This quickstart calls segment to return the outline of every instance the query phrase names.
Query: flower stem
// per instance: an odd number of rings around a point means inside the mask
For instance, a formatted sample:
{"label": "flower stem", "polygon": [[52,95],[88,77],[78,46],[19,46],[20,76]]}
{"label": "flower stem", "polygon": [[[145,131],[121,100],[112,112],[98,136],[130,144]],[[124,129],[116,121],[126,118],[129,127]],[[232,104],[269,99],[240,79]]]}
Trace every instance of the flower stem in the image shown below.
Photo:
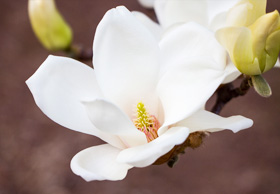
{"label": "flower stem", "polygon": [[223,108],[228,102],[234,98],[241,96],[243,96],[247,93],[251,86],[251,78],[247,76],[243,79],[243,80],[238,88],[233,88],[233,84],[231,83],[225,84],[219,87],[216,92],[217,93],[217,97],[216,102],[214,106],[211,111],[212,112],[216,114],[220,114],[220,113]]}

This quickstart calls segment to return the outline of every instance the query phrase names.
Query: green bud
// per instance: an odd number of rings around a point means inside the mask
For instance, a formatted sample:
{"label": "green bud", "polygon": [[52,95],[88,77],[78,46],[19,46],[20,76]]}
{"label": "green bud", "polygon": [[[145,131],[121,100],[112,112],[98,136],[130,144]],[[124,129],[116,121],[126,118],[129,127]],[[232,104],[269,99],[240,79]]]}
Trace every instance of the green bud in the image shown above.
{"label": "green bud", "polygon": [[57,9],[54,0],[28,0],[28,10],[29,16],[33,30],[41,43],[46,49],[53,51],[60,50],[64,50],[70,47],[72,40],[72,32],[70,27],[65,21]]}

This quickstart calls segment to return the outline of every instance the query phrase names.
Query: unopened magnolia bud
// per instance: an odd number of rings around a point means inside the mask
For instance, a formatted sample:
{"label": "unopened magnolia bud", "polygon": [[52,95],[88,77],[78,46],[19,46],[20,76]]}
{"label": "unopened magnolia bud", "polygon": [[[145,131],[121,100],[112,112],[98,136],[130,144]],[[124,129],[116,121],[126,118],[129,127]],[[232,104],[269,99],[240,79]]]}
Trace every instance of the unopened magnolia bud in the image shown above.
{"label": "unopened magnolia bud", "polygon": [[278,11],[276,11],[266,14],[257,19],[253,24],[247,27],[228,27],[221,29],[217,31],[216,36],[219,41],[227,50],[233,62],[239,71],[247,75],[259,75],[271,69],[276,64],[278,56],[280,49],[280,19]]}
{"label": "unopened magnolia bud", "polygon": [[72,37],[72,32],[70,27],[65,21],[59,12],[56,8],[54,0],[28,0],[28,10],[29,16],[33,30],[43,46],[47,49],[53,51],[59,50],[63,50],[67,49],[71,45]]}

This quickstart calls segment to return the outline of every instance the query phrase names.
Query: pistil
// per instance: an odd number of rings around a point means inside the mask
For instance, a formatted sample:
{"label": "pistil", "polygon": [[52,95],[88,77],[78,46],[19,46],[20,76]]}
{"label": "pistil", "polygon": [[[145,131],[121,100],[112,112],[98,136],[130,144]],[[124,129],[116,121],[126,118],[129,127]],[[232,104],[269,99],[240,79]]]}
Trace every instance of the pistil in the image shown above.
{"label": "pistil", "polygon": [[150,115],[147,111],[144,104],[141,102],[140,101],[137,105],[136,116],[135,114],[136,118],[133,121],[137,129],[143,132],[146,136],[147,141],[150,142],[157,138],[158,136],[157,132],[160,126],[159,122],[155,116],[154,115]]}

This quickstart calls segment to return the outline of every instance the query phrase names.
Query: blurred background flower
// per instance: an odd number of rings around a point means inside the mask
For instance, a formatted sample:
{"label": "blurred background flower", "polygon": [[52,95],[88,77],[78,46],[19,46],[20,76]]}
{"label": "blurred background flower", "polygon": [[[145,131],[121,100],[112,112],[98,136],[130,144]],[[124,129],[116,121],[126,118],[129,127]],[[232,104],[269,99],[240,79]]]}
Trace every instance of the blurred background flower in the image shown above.
{"label": "blurred background flower", "polygon": [[[27,10],[27,1],[2,1],[0,9],[0,21],[1,25],[0,38],[0,66],[0,96],[1,100],[0,112],[0,194],[47,194],[51,193],[60,194],[69,194],[108,193],[112,194],[125,193],[137,194],[170,193],[182,193],[207,194],[225,193],[229,194],[244,193],[260,194],[267,193],[280,193],[280,133],[278,120],[280,108],[279,68],[264,74],[274,93],[269,99],[258,97],[252,89],[247,95],[231,101],[222,111],[221,116],[229,116],[235,114],[240,114],[253,119],[255,123],[253,128],[234,134],[228,131],[213,134],[205,140],[205,145],[195,150],[187,149],[186,154],[181,157],[179,162],[172,170],[165,165],[157,166],[152,166],[142,169],[135,169],[129,173],[126,179],[121,182],[94,182],[88,183],[72,173],[69,167],[71,158],[78,152],[84,148],[100,144],[99,139],[65,129],[59,126],[44,115],[35,104],[29,91],[25,84],[25,80],[35,72],[48,55],[47,51],[40,45],[31,28]],[[107,10],[122,4],[126,5],[129,9],[142,11],[154,18],[152,10],[146,10],[135,0],[111,0],[95,1],[89,0],[77,1],[61,0],[56,2],[61,12],[71,26],[75,34],[74,42],[80,43],[87,47],[91,48],[95,28]],[[268,13],[276,9],[280,10],[280,2],[276,0],[268,0]],[[211,107],[213,103],[213,98],[206,107]]]}

